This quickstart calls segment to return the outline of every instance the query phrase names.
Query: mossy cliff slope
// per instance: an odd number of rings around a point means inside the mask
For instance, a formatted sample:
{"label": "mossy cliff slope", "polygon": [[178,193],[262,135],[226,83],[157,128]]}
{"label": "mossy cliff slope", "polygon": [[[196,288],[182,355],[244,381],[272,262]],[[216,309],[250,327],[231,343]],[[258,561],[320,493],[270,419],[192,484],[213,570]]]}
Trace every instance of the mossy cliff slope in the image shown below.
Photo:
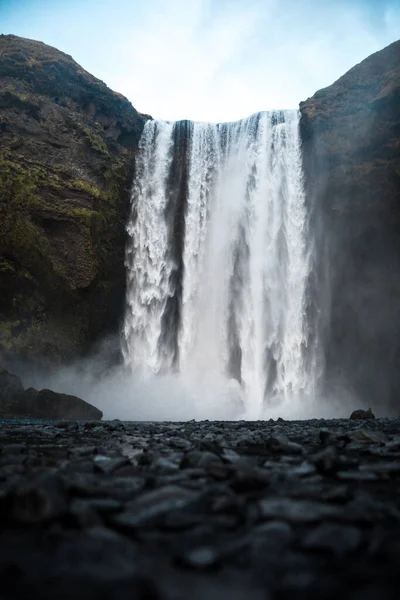
{"label": "mossy cliff slope", "polygon": [[300,106],[304,161],[309,202],[314,206],[313,225],[318,233],[317,254],[318,278],[315,284],[325,313],[321,316],[325,329],[325,342],[328,380],[332,384],[342,383],[373,404],[399,406],[400,390],[400,115],[400,42],[396,42],[357,65],[331,86],[318,92]]}
{"label": "mossy cliff slope", "polygon": [[100,336],[116,329],[121,315],[125,283],[124,264],[125,222],[128,209],[135,154],[146,117],[139,114],[126,98],[112,91],[102,82],[85,71],[69,56],[42,43],[9,35],[1,35],[0,43],[0,363],[16,357],[30,359],[51,357],[55,361],[67,360],[83,353]]}

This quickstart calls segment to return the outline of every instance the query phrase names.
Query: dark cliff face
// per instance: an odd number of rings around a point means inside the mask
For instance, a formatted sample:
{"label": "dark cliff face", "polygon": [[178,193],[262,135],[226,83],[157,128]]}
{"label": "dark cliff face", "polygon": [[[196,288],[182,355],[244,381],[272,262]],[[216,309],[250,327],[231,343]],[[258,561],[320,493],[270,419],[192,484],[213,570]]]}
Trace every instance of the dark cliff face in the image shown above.
{"label": "dark cliff face", "polygon": [[316,93],[314,97],[301,104],[301,129],[307,192],[310,203],[314,207],[313,224],[318,233],[316,262],[317,274],[316,289],[324,312],[323,317],[328,385],[345,385],[367,402],[380,407],[400,407],[400,123],[400,42],[396,42],[357,65],[331,86]]}
{"label": "dark cliff face", "polygon": [[0,37],[0,330],[0,362],[16,358],[36,359],[40,356],[60,361],[79,356],[98,338],[117,329],[124,300],[125,277],[124,268],[125,222],[128,213],[135,154],[146,117],[139,114],[126,98],[112,91],[102,82],[85,71],[69,56],[45,44],[9,35]]}

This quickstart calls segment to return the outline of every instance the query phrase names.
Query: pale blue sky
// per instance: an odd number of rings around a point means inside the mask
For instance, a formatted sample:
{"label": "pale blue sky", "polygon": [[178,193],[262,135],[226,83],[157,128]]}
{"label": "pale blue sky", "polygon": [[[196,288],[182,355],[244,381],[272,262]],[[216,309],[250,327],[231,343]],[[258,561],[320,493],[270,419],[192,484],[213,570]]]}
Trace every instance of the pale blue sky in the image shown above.
{"label": "pale blue sky", "polygon": [[400,38],[400,0],[0,0],[0,33],[11,33],[43,41],[68,53],[87,70],[104,81],[112,88],[126,95],[137,109],[159,118],[172,120],[186,118],[198,120],[221,121],[237,119],[257,111],[278,108],[293,108],[317,90],[330,84],[351,67],[372,53]]}

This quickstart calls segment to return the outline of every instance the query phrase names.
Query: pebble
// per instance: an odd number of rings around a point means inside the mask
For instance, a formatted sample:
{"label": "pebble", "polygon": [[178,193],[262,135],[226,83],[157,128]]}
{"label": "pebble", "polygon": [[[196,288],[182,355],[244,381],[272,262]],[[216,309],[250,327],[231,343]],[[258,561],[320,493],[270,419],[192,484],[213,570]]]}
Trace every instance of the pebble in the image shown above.
{"label": "pebble", "polygon": [[338,556],[341,556],[350,552],[354,552],[360,545],[362,540],[362,534],[359,528],[348,525],[344,525],[329,523],[324,523],[307,533],[302,540],[301,544],[303,548],[310,550],[319,550],[332,552]]}
{"label": "pebble", "polygon": [[303,500],[280,497],[264,499],[259,502],[260,514],[263,519],[281,519],[296,523],[310,523],[333,517],[338,516],[338,510],[333,506],[326,505],[314,500]]}
{"label": "pebble", "polygon": [[26,587],[6,597],[58,597],[62,600],[106,598],[122,600],[133,596],[158,600],[261,599],[296,597],[334,599],[340,592],[341,600],[369,597],[371,590],[382,600],[392,600],[386,594],[388,583],[399,579],[395,540],[400,539],[400,419],[284,421],[280,419],[272,421],[158,423],[1,421],[0,448],[0,573],[3,588],[18,584]]}

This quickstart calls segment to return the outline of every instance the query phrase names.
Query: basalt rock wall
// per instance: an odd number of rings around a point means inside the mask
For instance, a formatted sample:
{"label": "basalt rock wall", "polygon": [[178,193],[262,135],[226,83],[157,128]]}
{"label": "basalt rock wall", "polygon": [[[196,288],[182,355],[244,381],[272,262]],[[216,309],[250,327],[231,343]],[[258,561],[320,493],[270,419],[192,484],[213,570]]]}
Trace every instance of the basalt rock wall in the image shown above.
{"label": "basalt rock wall", "polygon": [[128,211],[135,156],[146,116],[139,114],[128,100],[85,71],[69,56],[43,43],[3,34],[0,41],[0,363],[7,365],[15,359],[33,361],[40,359],[62,362],[81,356],[100,338],[117,331],[123,309],[125,280],[124,263],[125,225]]}
{"label": "basalt rock wall", "polygon": [[320,315],[326,358],[326,380],[328,388],[344,387],[374,407],[400,409],[400,130],[400,42],[396,42],[357,65],[331,86],[321,90],[300,105],[303,154],[308,199],[314,210],[312,225],[317,230],[315,293],[322,311]]}

